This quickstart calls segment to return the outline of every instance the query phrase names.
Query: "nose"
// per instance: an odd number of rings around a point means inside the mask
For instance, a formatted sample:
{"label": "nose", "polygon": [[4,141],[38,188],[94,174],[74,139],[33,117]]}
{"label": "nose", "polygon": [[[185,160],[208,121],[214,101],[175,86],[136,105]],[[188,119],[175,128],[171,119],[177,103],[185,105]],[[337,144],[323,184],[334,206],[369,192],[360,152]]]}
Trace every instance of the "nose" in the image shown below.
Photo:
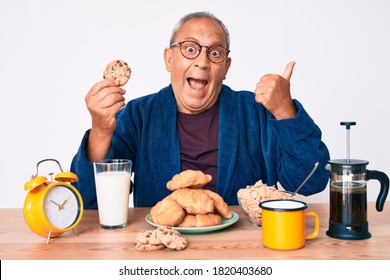
{"label": "nose", "polygon": [[208,58],[207,49],[206,47],[202,47],[199,55],[198,56],[195,61],[195,65],[201,68],[207,68],[209,66],[210,62]]}

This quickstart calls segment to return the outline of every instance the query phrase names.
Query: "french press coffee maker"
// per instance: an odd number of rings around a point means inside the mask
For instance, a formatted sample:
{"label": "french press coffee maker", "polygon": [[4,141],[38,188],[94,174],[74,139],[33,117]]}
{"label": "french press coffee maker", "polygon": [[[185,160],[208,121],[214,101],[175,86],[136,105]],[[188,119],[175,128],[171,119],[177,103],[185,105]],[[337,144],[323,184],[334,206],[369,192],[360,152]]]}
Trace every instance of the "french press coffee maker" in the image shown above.
{"label": "french press coffee maker", "polygon": [[369,162],[365,160],[350,159],[350,127],[357,124],[354,122],[341,122],[340,125],[346,126],[347,142],[346,140],[347,151],[347,155],[346,159],[340,159],[330,160],[326,168],[330,173],[330,207],[329,228],[326,234],[331,237],[339,239],[354,240],[366,239],[372,237],[368,230],[367,211],[367,180],[378,180],[380,183],[380,191],[376,201],[376,211],[382,212],[389,189],[389,179],[387,175],[380,171],[365,169]]}

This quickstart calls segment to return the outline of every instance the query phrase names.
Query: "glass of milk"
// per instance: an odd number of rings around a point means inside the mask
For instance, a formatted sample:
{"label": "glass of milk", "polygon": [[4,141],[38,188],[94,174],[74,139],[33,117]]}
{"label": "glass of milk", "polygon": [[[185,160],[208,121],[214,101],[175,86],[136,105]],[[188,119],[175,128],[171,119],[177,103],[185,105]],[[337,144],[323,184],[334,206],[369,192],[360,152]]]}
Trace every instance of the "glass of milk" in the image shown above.
{"label": "glass of milk", "polygon": [[129,198],[130,192],[130,183],[132,163],[130,160],[124,159],[108,159],[104,160],[93,162],[94,170],[97,198],[99,219],[101,227],[107,229],[112,229],[123,228],[127,226]]}

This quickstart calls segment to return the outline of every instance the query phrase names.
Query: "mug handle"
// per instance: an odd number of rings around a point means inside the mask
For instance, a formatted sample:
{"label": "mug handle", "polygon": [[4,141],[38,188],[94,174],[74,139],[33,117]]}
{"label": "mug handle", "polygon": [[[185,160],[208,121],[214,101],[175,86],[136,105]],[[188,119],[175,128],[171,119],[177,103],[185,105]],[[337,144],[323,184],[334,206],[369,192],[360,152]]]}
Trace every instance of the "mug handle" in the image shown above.
{"label": "mug handle", "polygon": [[305,239],[313,239],[317,237],[319,233],[320,223],[319,224],[319,219],[318,215],[314,212],[307,212],[306,211],[305,216],[311,216],[315,218],[315,227],[313,233],[310,234],[305,237]]}

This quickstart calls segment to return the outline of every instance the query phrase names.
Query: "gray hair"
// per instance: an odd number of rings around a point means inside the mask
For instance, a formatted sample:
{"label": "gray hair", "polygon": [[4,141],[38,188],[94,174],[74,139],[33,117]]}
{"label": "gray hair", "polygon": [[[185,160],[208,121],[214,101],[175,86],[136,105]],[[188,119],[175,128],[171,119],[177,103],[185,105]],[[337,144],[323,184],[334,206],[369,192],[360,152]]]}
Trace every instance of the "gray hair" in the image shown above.
{"label": "gray hair", "polygon": [[205,18],[213,20],[217,22],[221,27],[225,35],[227,47],[229,50],[230,42],[230,37],[229,32],[227,28],[222,21],[211,13],[209,12],[193,12],[182,17],[172,30],[172,32],[170,40],[170,47],[175,41],[176,35],[180,28],[188,21],[192,19],[196,19]]}

